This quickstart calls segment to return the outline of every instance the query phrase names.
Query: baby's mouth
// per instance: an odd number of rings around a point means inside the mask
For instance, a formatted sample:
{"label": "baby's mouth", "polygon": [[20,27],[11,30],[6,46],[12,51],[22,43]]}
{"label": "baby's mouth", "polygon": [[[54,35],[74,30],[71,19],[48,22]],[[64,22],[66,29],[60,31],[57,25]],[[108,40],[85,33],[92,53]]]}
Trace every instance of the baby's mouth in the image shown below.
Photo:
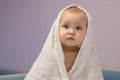
{"label": "baby's mouth", "polygon": [[70,37],[68,38],[66,39],[68,40],[76,40],[74,38]]}

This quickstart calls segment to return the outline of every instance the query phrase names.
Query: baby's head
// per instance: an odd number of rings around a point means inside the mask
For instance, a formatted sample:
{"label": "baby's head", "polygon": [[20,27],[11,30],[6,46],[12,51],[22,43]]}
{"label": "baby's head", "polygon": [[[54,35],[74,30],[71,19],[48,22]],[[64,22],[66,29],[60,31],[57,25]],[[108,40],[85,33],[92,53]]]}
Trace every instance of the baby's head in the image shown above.
{"label": "baby's head", "polygon": [[61,43],[64,48],[64,46],[67,47],[76,47],[81,46],[82,43],[84,39],[87,28],[88,20],[86,13],[81,9],[73,6],[74,7],[70,7],[63,11],[63,13],[61,15],[59,26],[59,36]]}

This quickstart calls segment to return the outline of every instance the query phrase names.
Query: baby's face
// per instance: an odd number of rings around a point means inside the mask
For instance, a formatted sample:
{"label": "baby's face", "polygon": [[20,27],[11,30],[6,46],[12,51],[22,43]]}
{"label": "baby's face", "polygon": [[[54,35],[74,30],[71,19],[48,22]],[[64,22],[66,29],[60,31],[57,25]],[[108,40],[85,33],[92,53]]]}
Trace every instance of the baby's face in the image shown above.
{"label": "baby's face", "polygon": [[75,8],[71,8],[66,10],[62,13],[61,18],[61,19],[59,27],[59,36],[62,46],[72,47],[81,46],[81,44],[83,41],[87,28],[87,22],[88,22],[86,14],[83,12],[82,12],[79,10]]}

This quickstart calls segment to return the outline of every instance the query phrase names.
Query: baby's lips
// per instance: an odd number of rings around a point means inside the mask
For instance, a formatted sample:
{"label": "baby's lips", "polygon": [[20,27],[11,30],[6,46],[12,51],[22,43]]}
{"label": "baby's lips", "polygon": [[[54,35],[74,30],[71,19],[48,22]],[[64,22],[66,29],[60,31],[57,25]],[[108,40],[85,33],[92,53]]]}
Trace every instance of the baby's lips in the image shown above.
{"label": "baby's lips", "polygon": [[72,37],[68,37],[70,38],[68,38],[66,39],[76,40]]}

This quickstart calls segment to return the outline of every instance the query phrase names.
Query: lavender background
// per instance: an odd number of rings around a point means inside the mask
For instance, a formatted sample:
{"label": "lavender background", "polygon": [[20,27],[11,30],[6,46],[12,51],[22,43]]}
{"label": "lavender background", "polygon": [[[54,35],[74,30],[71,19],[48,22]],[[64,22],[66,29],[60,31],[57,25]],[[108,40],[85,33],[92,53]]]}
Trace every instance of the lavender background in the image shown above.
{"label": "lavender background", "polygon": [[59,11],[68,5],[74,3],[76,3],[81,6],[85,8],[91,15],[93,19],[93,21],[94,35],[97,48],[102,66],[106,66],[111,67],[116,69],[120,69],[120,42],[120,4],[119,6],[120,0],[0,0],[0,69],[6,69],[18,71],[23,72],[28,72],[31,67],[33,63],[36,59],[45,41],[52,24],[56,18]]}

